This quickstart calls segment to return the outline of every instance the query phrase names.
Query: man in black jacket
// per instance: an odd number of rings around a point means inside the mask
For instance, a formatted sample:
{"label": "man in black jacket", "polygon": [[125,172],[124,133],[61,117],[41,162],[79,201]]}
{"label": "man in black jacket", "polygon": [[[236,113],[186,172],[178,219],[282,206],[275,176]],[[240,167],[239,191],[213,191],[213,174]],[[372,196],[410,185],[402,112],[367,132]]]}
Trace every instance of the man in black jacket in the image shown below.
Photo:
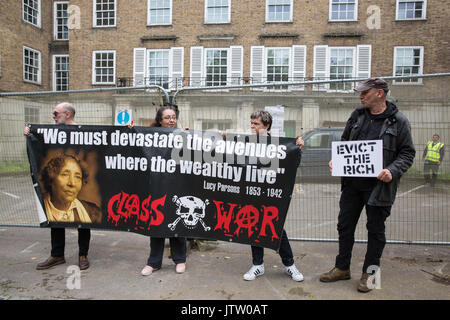
{"label": "man in black jacket", "polygon": [[[389,216],[395,197],[400,177],[409,169],[413,162],[415,154],[415,149],[412,141],[410,124],[407,118],[400,112],[394,104],[386,100],[386,96],[389,89],[387,83],[379,78],[372,78],[363,82],[354,90],[360,93],[361,106],[354,110],[348,120],[341,139],[342,141],[365,140],[383,140],[383,169],[376,178],[360,178],[342,177],[340,208],[337,227],[339,235],[339,252],[336,258],[335,267],[330,271],[320,276],[320,281],[327,282],[350,279],[350,264],[356,226],[362,210],[366,206],[368,238],[367,250],[362,270],[362,276],[356,289],[361,292],[367,292],[374,288],[373,277],[369,274],[379,268],[381,256],[386,242],[385,231],[385,220]],[[333,163],[330,161],[330,171]]]}

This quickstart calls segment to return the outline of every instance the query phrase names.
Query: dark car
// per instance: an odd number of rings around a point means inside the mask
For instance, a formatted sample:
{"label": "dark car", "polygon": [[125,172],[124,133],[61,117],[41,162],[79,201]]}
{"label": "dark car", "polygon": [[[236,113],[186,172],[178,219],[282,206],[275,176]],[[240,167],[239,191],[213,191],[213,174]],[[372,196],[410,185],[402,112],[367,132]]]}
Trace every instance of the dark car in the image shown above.
{"label": "dark car", "polygon": [[344,128],[345,127],[322,127],[311,130],[301,136],[305,143],[304,147],[302,149],[302,158],[301,163],[297,171],[297,180],[312,180],[310,181],[319,180],[340,180],[335,177],[332,177],[329,169],[328,164],[331,159],[331,145],[333,141],[340,141]]}

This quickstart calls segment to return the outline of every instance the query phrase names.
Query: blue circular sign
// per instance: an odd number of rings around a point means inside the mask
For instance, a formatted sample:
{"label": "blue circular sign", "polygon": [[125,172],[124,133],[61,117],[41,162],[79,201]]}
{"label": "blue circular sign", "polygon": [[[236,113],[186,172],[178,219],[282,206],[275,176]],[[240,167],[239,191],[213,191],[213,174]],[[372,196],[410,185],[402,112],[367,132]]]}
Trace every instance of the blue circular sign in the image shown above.
{"label": "blue circular sign", "polygon": [[130,115],[127,110],[123,110],[117,114],[117,118],[116,119],[117,123],[121,125],[125,125],[125,124],[129,123],[130,119]]}

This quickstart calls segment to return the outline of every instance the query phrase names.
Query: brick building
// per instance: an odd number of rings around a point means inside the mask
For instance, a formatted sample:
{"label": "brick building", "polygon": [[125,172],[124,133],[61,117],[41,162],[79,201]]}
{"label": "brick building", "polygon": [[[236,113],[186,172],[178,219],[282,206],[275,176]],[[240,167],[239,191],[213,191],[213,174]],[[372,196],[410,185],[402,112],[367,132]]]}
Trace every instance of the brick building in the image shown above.
{"label": "brick building", "polygon": [[[57,91],[153,84],[160,85],[173,93],[178,89],[189,86],[216,86],[316,79],[365,78],[371,76],[409,75],[448,72],[450,63],[450,6],[446,0],[175,0],[2,0],[0,4],[0,91]],[[345,123],[349,113],[359,102],[352,90],[353,83],[336,83],[330,85],[249,90],[187,91],[177,96],[183,125],[195,129],[243,129],[248,127],[248,115],[252,110],[279,105],[285,106],[284,129],[288,137],[319,126]],[[391,82],[391,94],[411,120],[417,141],[425,141],[437,127],[444,139],[448,134],[448,102],[449,82],[447,77],[444,82],[434,79],[416,79]],[[113,123],[114,107],[131,108],[136,124],[147,125],[155,113],[148,108],[149,102],[131,94],[117,94],[110,99],[76,103],[87,115],[83,123]],[[55,102],[35,101],[25,103],[20,122],[29,109],[35,112],[44,104],[49,110]],[[35,123],[51,120],[39,115],[33,118]],[[94,114],[94,103],[102,104],[100,113]],[[148,96],[157,99],[157,93],[150,92]],[[428,118],[426,128],[420,123]],[[435,108],[430,119],[430,108]]]}
{"label": "brick building", "polygon": [[[446,0],[392,0],[388,1],[340,0],[270,0],[245,1],[227,0],[78,0],[62,1],[40,0],[6,0],[0,2],[0,29],[2,33],[2,42],[0,46],[1,72],[0,91],[28,91],[81,89],[108,86],[154,83],[170,88],[182,85],[216,85],[295,80],[306,78],[335,78],[438,73],[447,70],[450,63],[449,24],[447,17],[450,8]],[[349,90],[348,85],[338,84],[334,89]]]}

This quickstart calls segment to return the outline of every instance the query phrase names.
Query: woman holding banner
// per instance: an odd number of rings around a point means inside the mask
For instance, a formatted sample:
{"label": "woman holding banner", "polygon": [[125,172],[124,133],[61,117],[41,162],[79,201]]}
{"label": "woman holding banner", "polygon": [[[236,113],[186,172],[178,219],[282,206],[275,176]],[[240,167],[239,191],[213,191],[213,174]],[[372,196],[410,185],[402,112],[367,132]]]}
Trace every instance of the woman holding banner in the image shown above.
{"label": "woman holding banner", "polygon": [[[150,237],[150,254],[146,266],[142,269],[141,274],[145,276],[151,275],[155,271],[161,268],[164,250],[165,238]],[[172,128],[176,128],[179,112],[177,105],[166,104],[158,109],[154,122],[149,126],[157,127]],[[174,237],[169,238],[172,259],[176,265],[176,272],[181,274],[185,272],[186,266],[186,238]]]}

